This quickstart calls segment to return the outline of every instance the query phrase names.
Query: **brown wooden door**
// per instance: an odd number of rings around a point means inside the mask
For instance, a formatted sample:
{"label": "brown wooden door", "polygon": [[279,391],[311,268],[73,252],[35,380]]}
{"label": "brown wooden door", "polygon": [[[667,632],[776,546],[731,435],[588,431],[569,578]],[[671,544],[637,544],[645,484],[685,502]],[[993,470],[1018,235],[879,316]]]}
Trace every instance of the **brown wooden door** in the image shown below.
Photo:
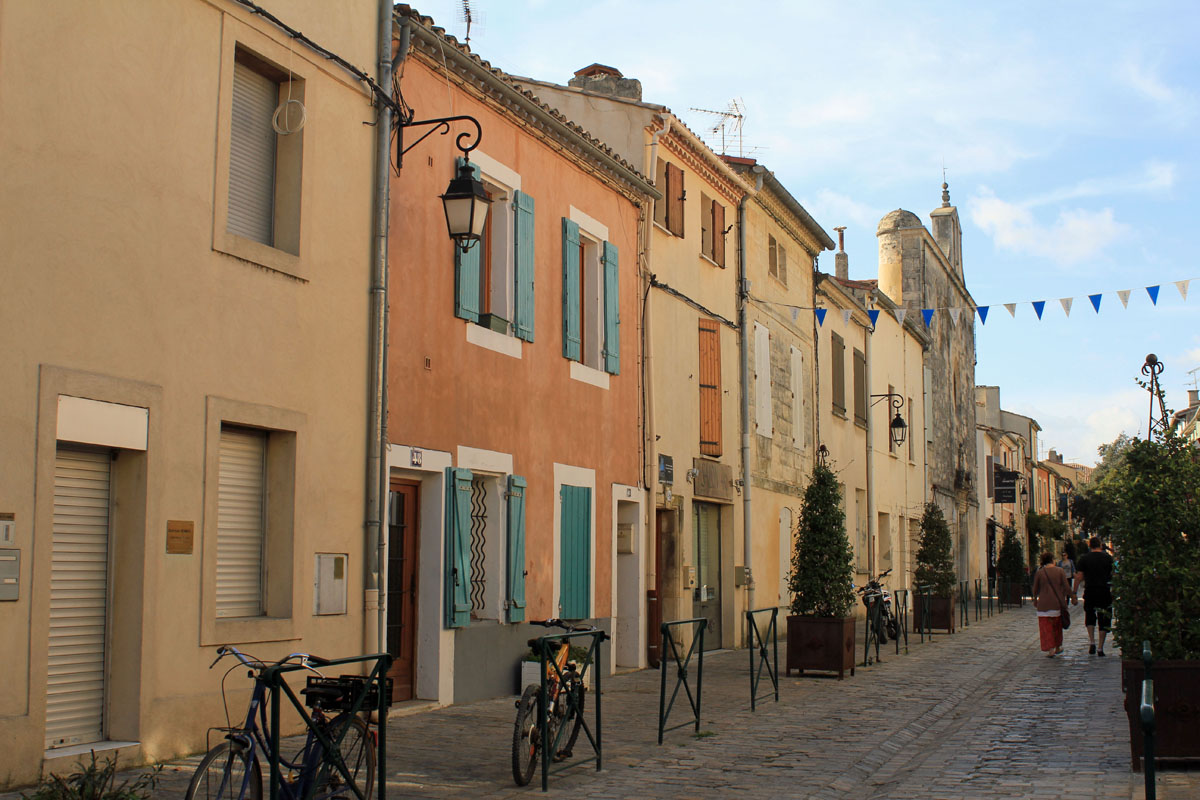
{"label": "brown wooden door", "polygon": [[386,629],[387,649],[395,658],[388,674],[393,680],[392,700],[396,702],[414,699],[417,593],[418,518],[417,511],[417,485],[398,481],[392,483],[389,499],[388,536],[387,624]]}

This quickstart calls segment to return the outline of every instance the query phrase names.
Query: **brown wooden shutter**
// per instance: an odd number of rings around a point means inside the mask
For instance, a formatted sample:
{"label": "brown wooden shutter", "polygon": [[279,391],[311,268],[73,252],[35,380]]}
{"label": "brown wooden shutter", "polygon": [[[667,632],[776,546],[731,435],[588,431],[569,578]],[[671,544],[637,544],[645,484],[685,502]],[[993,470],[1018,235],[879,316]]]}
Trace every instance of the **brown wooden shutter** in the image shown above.
{"label": "brown wooden shutter", "polygon": [[702,318],[699,322],[699,385],[700,407],[700,450],[703,455],[720,456],[722,452],[721,434],[722,424],[720,339],[719,323]]}
{"label": "brown wooden shutter", "polygon": [[684,237],[684,200],[685,192],[682,169],[668,162],[666,167],[667,175],[667,189],[669,200],[667,210],[667,226],[669,231],[679,237]]}
{"label": "brown wooden shutter", "polygon": [[833,389],[832,394],[832,400],[833,410],[838,413],[844,415],[845,411],[845,396],[844,345],[843,340],[836,334],[831,334],[831,364]]}
{"label": "brown wooden shutter", "polygon": [[866,367],[865,356],[860,350],[853,349],[854,413],[856,421],[865,424],[867,420],[867,404]]}
{"label": "brown wooden shutter", "polygon": [[725,207],[714,200],[712,205],[713,213],[713,260],[724,268],[726,264],[725,247]]}
{"label": "brown wooden shutter", "polygon": [[713,230],[712,225],[713,221],[712,210],[713,204],[711,199],[707,195],[702,193],[701,196],[701,251],[703,255],[711,259],[713,258]]}

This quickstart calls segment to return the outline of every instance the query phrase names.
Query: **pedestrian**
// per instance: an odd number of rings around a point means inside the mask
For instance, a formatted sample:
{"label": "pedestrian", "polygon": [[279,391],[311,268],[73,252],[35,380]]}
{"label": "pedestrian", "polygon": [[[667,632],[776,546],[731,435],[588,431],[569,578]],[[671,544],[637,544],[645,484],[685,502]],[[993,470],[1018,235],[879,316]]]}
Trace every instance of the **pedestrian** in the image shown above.
{"label": "pedestrian", "polygon": [[[1111,581],[1114,559],[1103,547],[1099,537],[1092,537],[1089,541],[1089,551],[1078,559],[1072,594],[1072,604],[1078,604],[1078,588],[1082,581],[1084,588],[1085,623],[1089,640],[1089,654],[1105,657],[1104,646],[1106,637],[1111,628],[1112,608]],[[1095,631],[1099,627],[1098,648]]]}
{"label": "pedestrian", "polygon": [[1064,547],[1061,560],[1056,565],[1063,570],[1070,588],[1076,571],[1075,562],[1075,549],[1073,543],[1067,542]]}
{"label": "pedestrian", "polygon": [[1035,574],[1033,580],[1031,594],[1034,600],[1038,618],[1041,650],[1050,658],[1062,652],[1063,632],[1061,615],[1067,605],[1069,587],[1063,570],[1054,564],[1053,554],[1045,551],[1041,557],[1041,566]]}

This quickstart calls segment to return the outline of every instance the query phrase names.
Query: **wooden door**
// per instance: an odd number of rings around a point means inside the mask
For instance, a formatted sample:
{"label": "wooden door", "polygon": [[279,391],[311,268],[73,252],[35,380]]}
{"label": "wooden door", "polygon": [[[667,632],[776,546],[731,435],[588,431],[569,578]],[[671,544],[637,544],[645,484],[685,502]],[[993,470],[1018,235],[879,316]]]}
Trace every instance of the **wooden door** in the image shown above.
{"label": "wooden door", "polygon": [[387,580],[387,622],[386,629],[387,649],[395,657],[388,674],[393,680],[392,698],[395,703],[415,698],[415,653],[417,598],[418,513],[417,486],[412,483],[393,481],[389,498]]}

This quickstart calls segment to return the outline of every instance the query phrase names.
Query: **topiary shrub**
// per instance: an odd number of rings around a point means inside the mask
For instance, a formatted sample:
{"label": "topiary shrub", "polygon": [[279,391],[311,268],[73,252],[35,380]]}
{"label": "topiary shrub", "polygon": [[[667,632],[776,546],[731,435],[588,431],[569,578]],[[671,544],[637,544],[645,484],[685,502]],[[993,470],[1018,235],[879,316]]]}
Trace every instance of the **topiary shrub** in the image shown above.
{"label": "topiary shrub", "polygon": [[920,542],[916,557],[915,581],[917,585],[931,585],[934,597],[952,597],[957,579],[952,560],[952,540],[949,527],[940,508],[936,503],[928,502],[925,506],[920,525]]}
{"label": "topiary shrub", "polygon": [[793,615],[838,618],[847,617],[854,605],[853,582],[853,552],[845,529],[845,516],[835,475],[826,465],[818,464],[814,469],[804,493],[798,521],[795,527],[789,589],[793,597],[790,609]]}
{"label": "topiary shrub", "polygon": [[1003,530],[1003,537],[997,560],[996,569],[999,579],[1015,583],[1022,581],[1025,575],[1025,562],[1023,552],[1014,528],[1005,526]]}

